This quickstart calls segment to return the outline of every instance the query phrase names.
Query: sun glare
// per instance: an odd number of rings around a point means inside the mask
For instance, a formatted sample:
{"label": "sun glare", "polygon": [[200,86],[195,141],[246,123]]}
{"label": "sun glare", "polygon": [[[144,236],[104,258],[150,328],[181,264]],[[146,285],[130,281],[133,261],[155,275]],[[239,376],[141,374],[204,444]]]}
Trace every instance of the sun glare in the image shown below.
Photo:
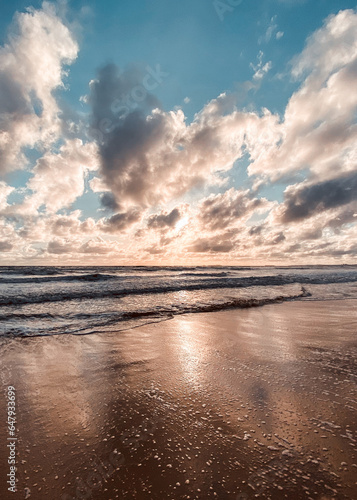
{"label": "sun glare", "polygon": [[189,220],[188,216],[186,216],[184,217],[178,221],[175,228],[177,232],[178,232],[186,226],[187,226]]}

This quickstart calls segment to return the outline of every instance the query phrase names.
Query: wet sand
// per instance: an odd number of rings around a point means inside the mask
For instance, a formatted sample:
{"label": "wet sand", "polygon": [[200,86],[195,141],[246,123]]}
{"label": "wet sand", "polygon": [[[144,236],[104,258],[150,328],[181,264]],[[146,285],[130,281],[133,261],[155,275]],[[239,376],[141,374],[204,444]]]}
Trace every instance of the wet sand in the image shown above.
{"label": "wet sand", "polygon": [[[1,378],[3,390],[0,405],[1,480],[0,499],[28,498],[32,500],[115,499],[234,499],[272,498],[304,499],[357,498],[357,315],[356,300],[320,302],[294,302],[249,309],[187,315],[116,334],[48,337],[4,341],[1,346]],[[15,387],[17,408],[17,494],[7,492],[7,441],[5,388],[10,384]]]}

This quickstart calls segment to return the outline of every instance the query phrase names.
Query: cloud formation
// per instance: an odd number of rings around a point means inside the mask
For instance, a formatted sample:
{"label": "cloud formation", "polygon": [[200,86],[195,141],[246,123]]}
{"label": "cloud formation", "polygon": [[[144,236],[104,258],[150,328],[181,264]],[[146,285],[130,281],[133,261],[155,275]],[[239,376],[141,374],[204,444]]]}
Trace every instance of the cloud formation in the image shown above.
{"label": "cloud formation", "polygon": [[15,16],[14,26],[6,44],[0,50],[0,174],[23,168],[27,163],[23,147],[33,148],[37,147],[46,148],[58,138],[61,130],[58,106],[53,93],[57,89],[63,87],[63,79],[66,74],[64,66],[70,64],[76,59],[78,51],[78,45],[69,29],[57,15],[53,4],[44,2],[42,9],[37,10],[30,8],[24,13],[20,13]]}
{"label": "cloud formation", "polygon": [[311,176],[321,180],[334,177],[337,171],[344,173],[355,170],[357,154],[357,131],[356,122],[357,94],[350,89],[356,87],[357,77],[357,13],[348,9],[328,18],[324,26],[310,37],[303,52],[293,62],[292,74],[297,79],[305,78],[300,88],[291,98],[287,106],[283,121],[277,125],[277,132],[281,133],[282,140],[257,153],[254,143],[252,147],[252,163],[249,168],[249,173],[273,180],[286,177],[299,171],[308,170]]}
{"label": "cloud formation", "polygon": [[181,216],[179,209],[176,207],[170,212],[166,212],[150,216],[147,223],[147,227],[155,229],[160,228],[170,228],[174,227],[176,223],[180,220]]}
{"label": "cloud formation", "polygon": [[[100,136],[99,147],[101,166],[100,172],[106,188],[111,190],[113,196],[109,205],[123,208],[133,205],[140,206],[144,209],[176,199],[193,189],[209,184],[219,184],[221,180],[220,175],[233,167],[234,162],[242,156],[242,149],[248,140],[258,134],[263,142],[272,139],[269,129],[274,129],[277,117],[267,112],[262,116],[255,113],[240,112],[234,108],[234,97],[224,94],[208,103],[195,117],[190,125],[186,124],[184,113],[181,109],[167,112],[153,106],[157,104],[148,94],[145,101],[133,110],[123,116],[114,114],[112,109],[115,96],[120,96],[128,91],[129,84],[125,75],[119,75],[118,70],[110,66],[101,70],[96,81],[91,84],[92,93],[89,98],[93,111],[93,123],[102,127],[103,132]],[[104,201],[107,206],[110,198],[106,195]],[[107,129],[103,130],[103,124],[107,124]]]}
{"label": "cloud formation", "polygon": [[282,213],[281,218],[283,223],[288,223],[309,218],[317,212],[333,209],[346,205],[357,200],[357,171],[351,174],[346,176],[309,185],[302,184],[295,186],[290,186],[285,193],[285,202],[282,208]]}
{"label": "cloud formation", "polygon": [[224,228],[235,226],[241,223],[242,219],[248,220],[251,215],[257,211],[268,211],[271,205],[266,199],[260,198],[254,198],[252,193],[248,190],[244,191],[238,191],[233,188],[221,194],[215,195],[211,195],[200,203],[199,210],[198,219],[203,228],[213,231]]}
{"label": "cloud formation", "polygon": [[34,193],[25,200],[25,205],[28,210],[31,205],[36,210],[44,204],[48,212],[55,213],[64,207],[68,207],[79,197],[84,193],[84,183],[87,173],[98,168],[97,150],[93,143],[83,144],[81,140],[77,140],[67,141],[60,149],[58,153],[49,152],[37,161],[33,171],[33,175],[28,184],[28,188]]}

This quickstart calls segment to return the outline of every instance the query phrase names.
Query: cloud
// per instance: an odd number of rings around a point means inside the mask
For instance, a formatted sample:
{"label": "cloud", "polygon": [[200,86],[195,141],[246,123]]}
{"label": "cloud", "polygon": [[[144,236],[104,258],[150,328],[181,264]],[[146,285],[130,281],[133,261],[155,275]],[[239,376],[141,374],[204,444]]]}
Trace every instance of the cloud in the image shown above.
{"label": "cloud", "polygon": [[[245,140],[259,129],[263,129],[269,121],[274,122],[277,118],[266,112],[263,117],[253,113],[238,112],[235,108],[235,96],[223,94],[208,103],[195,117],[192,123],[187,126],[182,109],[166,112],[157,107],[153,108],[156,104],[151,97],[123,116],[113,113],[113,98],[127,92],[129,87],[128,78],[133,84],[133,80],[119,73],[112,65],[101,70],[96,81],[91,86],[92,91],[88,101],[92,104],[93,122],[97,127],[101,122],[103,131],[99,143],[101,164],[100,173],[103,181],[94,183],[94,189],[100,190],[100,185],[112,192],[111,204],[125,210],[130,206],[140,206],[144,209],[156,206],[178,198],[193,189],[209,184],[218,184],[222,182],[222,173],[231,169],[235,161],[242,156],[242,150]],[[107,127],[106,132],[103,128],[104,119]],[[109,196],[105,196],[103,202],[109,201]]]}
{"label": "cloud", "polygon": [[282,209],[281,219],[283,223],[287,223],[308,218],[318,212],[333,209],[348,204],[357,199],[357,171],[350,175],[310,185],[303,184],[289,187],[285,193],[285,201]]}
{"label": "cloud", "polygon": [[117,242],[106,241],[99,237],[95,238],[97,239],[92,239],[83,244],[78,251],[78,253],[88,254],[103,255],[111,254],[117,251]]}
{"label": "cloud", "polygon": [[300,171],[304,171],[321,181],[336,176],[336,172],[344,173],[355,170],[357,154],[357,127],[356,122],[357,94],[350,90],[357,85],[357,14],[350,9],[328,18],[324,26],[310,37],[302,54],[294,59],[292,73],[295,78],[304,78],[299,90],[293,94],[286,108],[284,120],[276,125],[276,132],[281,134],[282,140],[268,147],[263,151],[255,152],[256,144],[252,143],[250,151],[252,162],[249,168],[250,175],[257,175],[275,181],[282,178],[288,178]]}
{"label": "cloud", "polygon": [[4,182],[0,180],[0,212],[4,210],[8,206],[7,199],[8,197],[15,189]]}
{"label": "cloud", "polygon": [[11,242],[7,241],[0,241],[0,252],[10,252],[13,248],[13,244]]}
{"label": "cloud", "polygon": [[101,219],[98,224],[98,228],[102,231],[108,233],[114,233],[123,232],[135,224],[139,222],[142,218],[142,211],[139,209],[134,207],[125,212],[118,213],[114,215],[107,219]]}
{"label": "cloud", "polygon": [[47,250],[48,253],[57,255],[66,254],[73,252],[75,250],[75,246],[73,244],[70,240],[62,239],[58,239],[51,241],[48,243]]}
{"label": "cloud", "polygon": [[255,65],[251,62],[250,66],[254,71],[253,80],[259,81],[263,79],[265,75],[269,72],[272,67],[272,62],[270,61],[264,64],[263,62],[264,52],[260,51],[257,58],[259,62]]}
{"label": "cloud", "polygon": [[236,190],[232,188],[223,193],[215,195],[211,195],[207,198],[201,201],[199,205],[198,220],[202,228],[208,229],[212,231],[237,225],[243,218],[245,222],[255,211],[268,211],[271,206],[265,199],[254,198],[252,194],[249,190]]}
{"label": "cloud", "polygon": [[79,240],[72,240],[61,238],[57,238],[49,242],[45,251],[49,254],[60,255],[76,255],[81,254],[104,255],[112,254],[117,251],[117,246],[116,242],[106,241],[100,237],[96,237],[95,239],[91,239],[82,244],[81,244]]}
{"label": "cloud", "polygon": [[154,77],[150,72],[155,72],[150,68],[146,70],[139,66],[133,65],[121,72],[115,64],[107,64],[98,71],[97,79],[90,81],[90,94],[85,97],[85,101],[92,106],[92,127],[91,131],[97,137],[103,137],[114,128],[119,125],[126,116],[137,109],[149,112],[155,108],[160,108],[160,103],[157,99],[148,89],[157,88],[158,82],[154,80],[161,77],[159,76]]}
{"label": "cloud", "polygon": [[174,227],[176,223],[180,220],[181,216],[180,212],[178,208],[174,208],[171,212],[164,212],[160,214],[156,214],[149,217],[147,224],[147,227],[156,229],[159,228],[170,228]]}
{"label": "cloud", "polygon": [[0,50],[0,153],[1,157],[0,174],[25,167],[27,161],[23,151],[23,147],[46,147],[57,139],[60,133],[59,109],[53,94],[55,90],[63,86],[63,79],[65,75],[64,65],[72,63],[77,56],[78,46],[68,28],[56,13],[55,5],[44,2],[41,10],[30,9],[25,13],[20,13],[16,15],[6,44]]}
{"label": "cloud", "polygon": [[276,23],[277,16],[275,15],[270,19],[268,27],[267,27],[265,35],[261,37],[258,39],[258,43],[261,44],[264,42],[269,43],[272,38],[278,27]]}
{"label": "cloud", "polygon": [[58,153],[48,152],[37,161],[33,170],[33,174],[26,187],[34,193],[25,198],[23,205],[18,208],[19,211],[37,211],[43,204],[48,212],[55,213],[62,208],[67,207],[74,203],[76,199],[84,193],[86,175],[90,171],[96,170],[98,167],[97,149],[94,143],[83,144],[80,139],[66,141],[60,148]]}
{"label": "cloud", "polygon": [[188,252],[195,253],[229,253],[235,248],[236,244],[236,231],[229,231],[222,234],[216,235],[212,237],[200,238],[196,240],[193,244],[188,246]]}
{"label": "cloud", "polygon": [[332,15],[327,18],[323,27],[314,32],[308,39],[305,48],[301,54],[295,58],[293,70],[293,76],[298,77],[305,73],[309,75],[307,84],[318,83],[322,84],[326,82],[334,71],[339,70],[356,60],[357,44],[356,25],[357,13],[351,9],[349,10],[342,10],[336,15]]}
{"label": "cloud", "polygon": [[[104,192],[100,197],[100,201],[103,208],[110,211],[116,211],[120,210],[120,206],[111,192]],[[95,192],[95,187],[94,190]]]}
{"label": "cloud", "polygon": [[80,220],[81,212],[77,210],[68,215],[60,215],[54,214],[46,218],[46,228],[43,232],[46,234],[50,233],[52,235],[67,238],[75,236],[85,236],[88,234],[93,234],[96,229],[96,223],[92,218],[88,218],[83,221]]}

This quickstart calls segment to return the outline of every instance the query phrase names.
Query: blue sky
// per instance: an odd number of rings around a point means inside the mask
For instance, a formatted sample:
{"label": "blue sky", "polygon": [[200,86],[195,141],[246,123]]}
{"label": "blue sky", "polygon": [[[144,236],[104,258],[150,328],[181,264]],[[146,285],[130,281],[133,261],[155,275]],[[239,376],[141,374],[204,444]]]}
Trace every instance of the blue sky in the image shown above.
{"label": "blue sky", "polygon": [[[352,1],[323,0],[299,2],[245,0],[232,11],[226,11],[222,22],[217,13],[214,3],[209,0],[182,0],[178,2],[171,0],[133,0],[129,2],[119,1],[93,2],[88,3],[70,2],[71,7],[77,11],[86,6],[91,7],[91,14],[84,16],[81,50],[76,65],[72,68],[70,80],[73,99],[78,98],[95,74],[97,68],[107,62],[115,62],[121,69],[134,62],[152,65],[160,64],[169,77],[156,93],[166,109],[171,109],[176,105],[180,105],[186,96],[191,97],[191,103],[185,110],[189,117],[200,110],[207,101],[214,98],[222,92],[233,90],[235,84],[250,79],[253,72],[249,63],[256,63],[258,52],[262,49],[266,61],[272,60],[274,65],[270,80],[277,74],[286,72],[291,58],[302,50],[307,37],[317,29],[328,15],[336,13],[343,8],[353,8],[356,4]],[[291,93],[291,83],[287,77],[277,90],[276,83],[267,81],[254,99],[255,106],[265,106],[282,112]],[[264,39],[271,23],[278,25],[270,41]],[[275,37],[277,31],[284,31],[284,37],[278,42]]]}
{"label": "blue sky", "polygon": [[[179,2],[163,0],[134,0],[130,2],[114,1],[98,2],[70,2],[71,7],[76,13],[89,6],[90,11],[80,17],[83,28],[81,50],[76,65],[72,68],[70,77],[71,93],[67,96],[73,105],[86,90],[89,80],[93,78],[98,67],[112,61],[122,68],[133,63],[160,64],[169,77],[156,93],[167,110],[182,104],[183,99],[188,96],[192,100],[185,110],[189,117],[202,108],[204,104],[224,91],[233,90],[236,83],[251,79],[253,71],[249,63],[255,63],[259,51],[264,50],[265,58],[274,62],[271,78],[277,74],[286,72],[291,58],[302,50],[308,35],[318,28],[325,17],[343,8],[354,8],[355,1],[326,1],[288,2],[252,0],[244,1],[231,12],[227,11],[222,22],[218,15],[213,2],[205,0],[183,0]],[[287,77],[279,86],[279,92],[275,91],[277,82],[265,81],[261,92],[254,96],[255,106],[265,106],[282,112],[290,95],[292,82]],[[284,36],[280,41],[276,41],[274,34],[269,42],[263,40],[274,16],[278,31],[284,32]],[[25,2],[15,2],[16,7],[23,8]],[[9,22],[13,13],[13,4],[7,17]]]}
{"label": "blue sky", "polygon": [[[72,117],[72,133],[59,134],[50,142],[26,141],[17,148],[27,159],[24,165],[14,163],[4,170],[4,192],[7,198],[5,213],[15,212],[21,228],[30,223],[19,215],[38,188],[39,165],[47,162],[50,154],[62,159],[60,148],[75,139],[74,128],[86,152],[90,147],[97,148],[99,166],[83,170],[83,185],[68,203],[58,204],[57,216],[76,217],[82,222],[91,219],[102,226],[95,228],[95,237],[124,249],[121,231],[133,230],[132,236],[145,233],[149,218],[158,213],[168,216],[176,205],[187,226],[198,224],[195,218],[211,195],[215,203],[246,204],[238,193],[245,192],[248,199],[266,200],[266,210],[249,213],[244,226],[247,231],[254,224],[268,225],[283,220],[289,208],[286,193],[290,186],[298,186],[296,197],[313,182],[330,182],[328,175],[321,175],[317,157],[314,161],[307,155],[298,167],[278,167],[283,173],[264,172],[263,168],[279,151],[270,152],[269,138],[264,146],[264,154],[257,151],[261,132],[255,131],[255,144],[246,139],[253,125],[248,125],[240,152],[230,153],[229,164],[211,165],[194,176],[191,169],[186,178],[175,177],[175,182],[188,185],[184,190],[176,189],[161,200],[151,187],[152,181],[147,181],[145,195],[135,192],[129,197],[129,183],[122,192],[123,179],[132,176],[130,162],[139,162],[154,155],[150,141],[147,151],[143,143],[136,142],[135,151],[124,150],[130,161],[122,166],[123,149],[109,161],[107,154],[126,133],[123,123],[119,121],[105,138],[111,144],[92,144],[85,132],[96,119],[95,104],[98,109],[100,70],[110,63],[133,79],[132,67],[144,77],[148,68],[160,68],[164,76],[152,92],[168,123],[172,112],[179,121],[181,109],[184,114],[186,130],[180,125],[196,144],[198,132],[190,124],[207,119],[208,105],[223,94],[227,97],[219,118],[246,120],[254,117],[262,123],[265,108],[277,119],[265,127],[263,134],[276,127],[275,139],[278,146],[295,126],[287,124],[286,111],[304,85],[309,90],[308,72],[315,72],[308,61],[313,51],[330,50],[317,33],[324,28],[334,47],[333,30],[328,28],[328,19],[335,19],[346,37],[345,47],[352,43],[349,22],[340,12],[345,10],[352,19],[355,2],[330,0],[241,0],[180,0],[133,0],[129,1],[75,1],[50,3],[17,1],[0,6],[0,42],[5,47],[9,37],[22,37],[25,22],[35,22],[35,13],[47,12],[51,4],[54,9],[48,19],[38,18],[62,35],[72,62],[57,54],[62,68],[61,80],[55,84],[45,99],[35,85],[24,97],[33,103],[35,94],[40,107],[36,111],[39,115],[46,99],[55,96],[57,109],[51,109],[53,122]],[[36,248],[40,245],[43,253],[35,259],[74,258],[73,250],[90,241],[90,234],[85,232],[79,246],[79,235],[46,235],[42,241],[36,237]],[[233,248],[242,222],[239,214],[234,224],[231,219],[225,233],[217,236],[225,241],[229,238]],[[49,239],[60,237],[72,252],[48,255]],[[208,248],[209,259],[218,259],[211,244],[199,246],[192,233],[185,237],[186,259],[191,247]],[[42,194],[36,197],[44,201],[35,209],[42,222],[54,216]],[[163,243],[163,225],[155,236],[147,234],[149,249]],[[285,229],[281,225],[275,227],[271,240],[287,241]],[[320,221],[324,238],[333,233],[330,221]],[[222,138],[217,123],[210,122],[209,136],[212,145],[212,130],[217,131],[217,142]],[[111,213],[102,201],[105,192],[112,192]],[[222,152],[222,157],[238,136],[237,127]],[[321,249],[311,250],[311,238],[305,249],[314,259]],[[158,168],[156,175],[170,182],[171,176]],[[293,242],[281,254],[272,252],[273,259],[286,255]],[[134,259],[146,261],[141,247]],[[209,175],[215,168],[219,179],[211,182]],[[346,67],[347,63],[339,67],[331,67],[329,75]],[[302,139],[297,136],[289,140],[291,144],[301,144]],[[324,116],[318,124],[329,126],[329,117]],[[139,105],[139,110],[148,116],[153,112],[154,106],[144,111]],[[169,152],[162,152],[155,162],[169,157]],[[132,181],[141,184],[139,169]],[[110,225],[116,216],[118,234]],[[184,154],[187,148],[180,143],[175,145]],[[4,228],[11,224],[11,217],[6,215]],[[193,215],[187,212],[187,204],[192,204]],[[295,70],[302,59],[303,72]],[[197,155],[187,147],[191,160]],[[33,9],[28,17],[24,14],[29,6]],[[323,199],[327,212],[333,208]],[[232,217],[239,212],[230,205]],[[303,140],[309,141],[313,127]],[[142,166],[146,174],[154,168]],[[16,48],[8,46],[7,51],[16,53]],[[352,155],[350,143],[345,153]],[[21,13],[17,20],[13,20],[16,11]],[[206,235],[207,243],[216,236]],[[54,48],[43,48],[53,55]],[[321,82],[321,93],[328,79]],[[71,40],[77,44],[77,48],[70,47]],[[196,113],[203,113],[202,118],[195,118]],[[239,259],[240,253],[228,258]],[[56,18],[56,27],[49,19]],[[346,227],[352,227],[349,218]],[[196,127],[203,133],[201,124]],[[333,161],[332,156],[323,161]],[[351,173],[348,167],[344,175]],[[93,177],[97,183],[93,189]]]}
{"label": "blue sky", "polygon": [[[249,64],[255,63],[260,50],[264,51],[264,59],[274,61],[271,74],[253,100],[256,106],[266,106],[279,112],[283,111],[294,84],[287,75],[281,82],[276,82],[276,75],[287,73],[291,59],[303,49],[307,37],[320,27],[326,17],[342,9],[355,8],[356,2],[343,0],[287,1],[244,0],[231,12],[222,10],[223,22],[218,14],[219,5],[210,0],[182,0],[178,2],[171,0],[133,0],[129,2],[108,0],[104,3],[97,1],[86,2],[80,1],[69,1],[69,18],[81,24],[79,57],[71,70],[68,81],[71,89],[65,96],[73,106],[78,105],[78,98],[87,91],[88,82],[95,76],[97,68],[108,62],[113,62],[122,68],[133,63],[158,64],[170,75],[156,93],[166,109],[171,109],[176,105],[181,105],[184,98],[189,96],[192,102],[184,108],[187,115],[192,117],[209,100],[214,98],[222,92],[233,90],[236,83],[251,79],[253,71]],[[22,12],[30,5],[40,7],[42,2],[15,1],[1,4],[1,41],[5,41],[5,35],[16,10]],[[277,27],[269,41],[265,39],[267,30],[274,23]],[[275,36],[278,31],[284,32],[283,38],[277,41]]]}

